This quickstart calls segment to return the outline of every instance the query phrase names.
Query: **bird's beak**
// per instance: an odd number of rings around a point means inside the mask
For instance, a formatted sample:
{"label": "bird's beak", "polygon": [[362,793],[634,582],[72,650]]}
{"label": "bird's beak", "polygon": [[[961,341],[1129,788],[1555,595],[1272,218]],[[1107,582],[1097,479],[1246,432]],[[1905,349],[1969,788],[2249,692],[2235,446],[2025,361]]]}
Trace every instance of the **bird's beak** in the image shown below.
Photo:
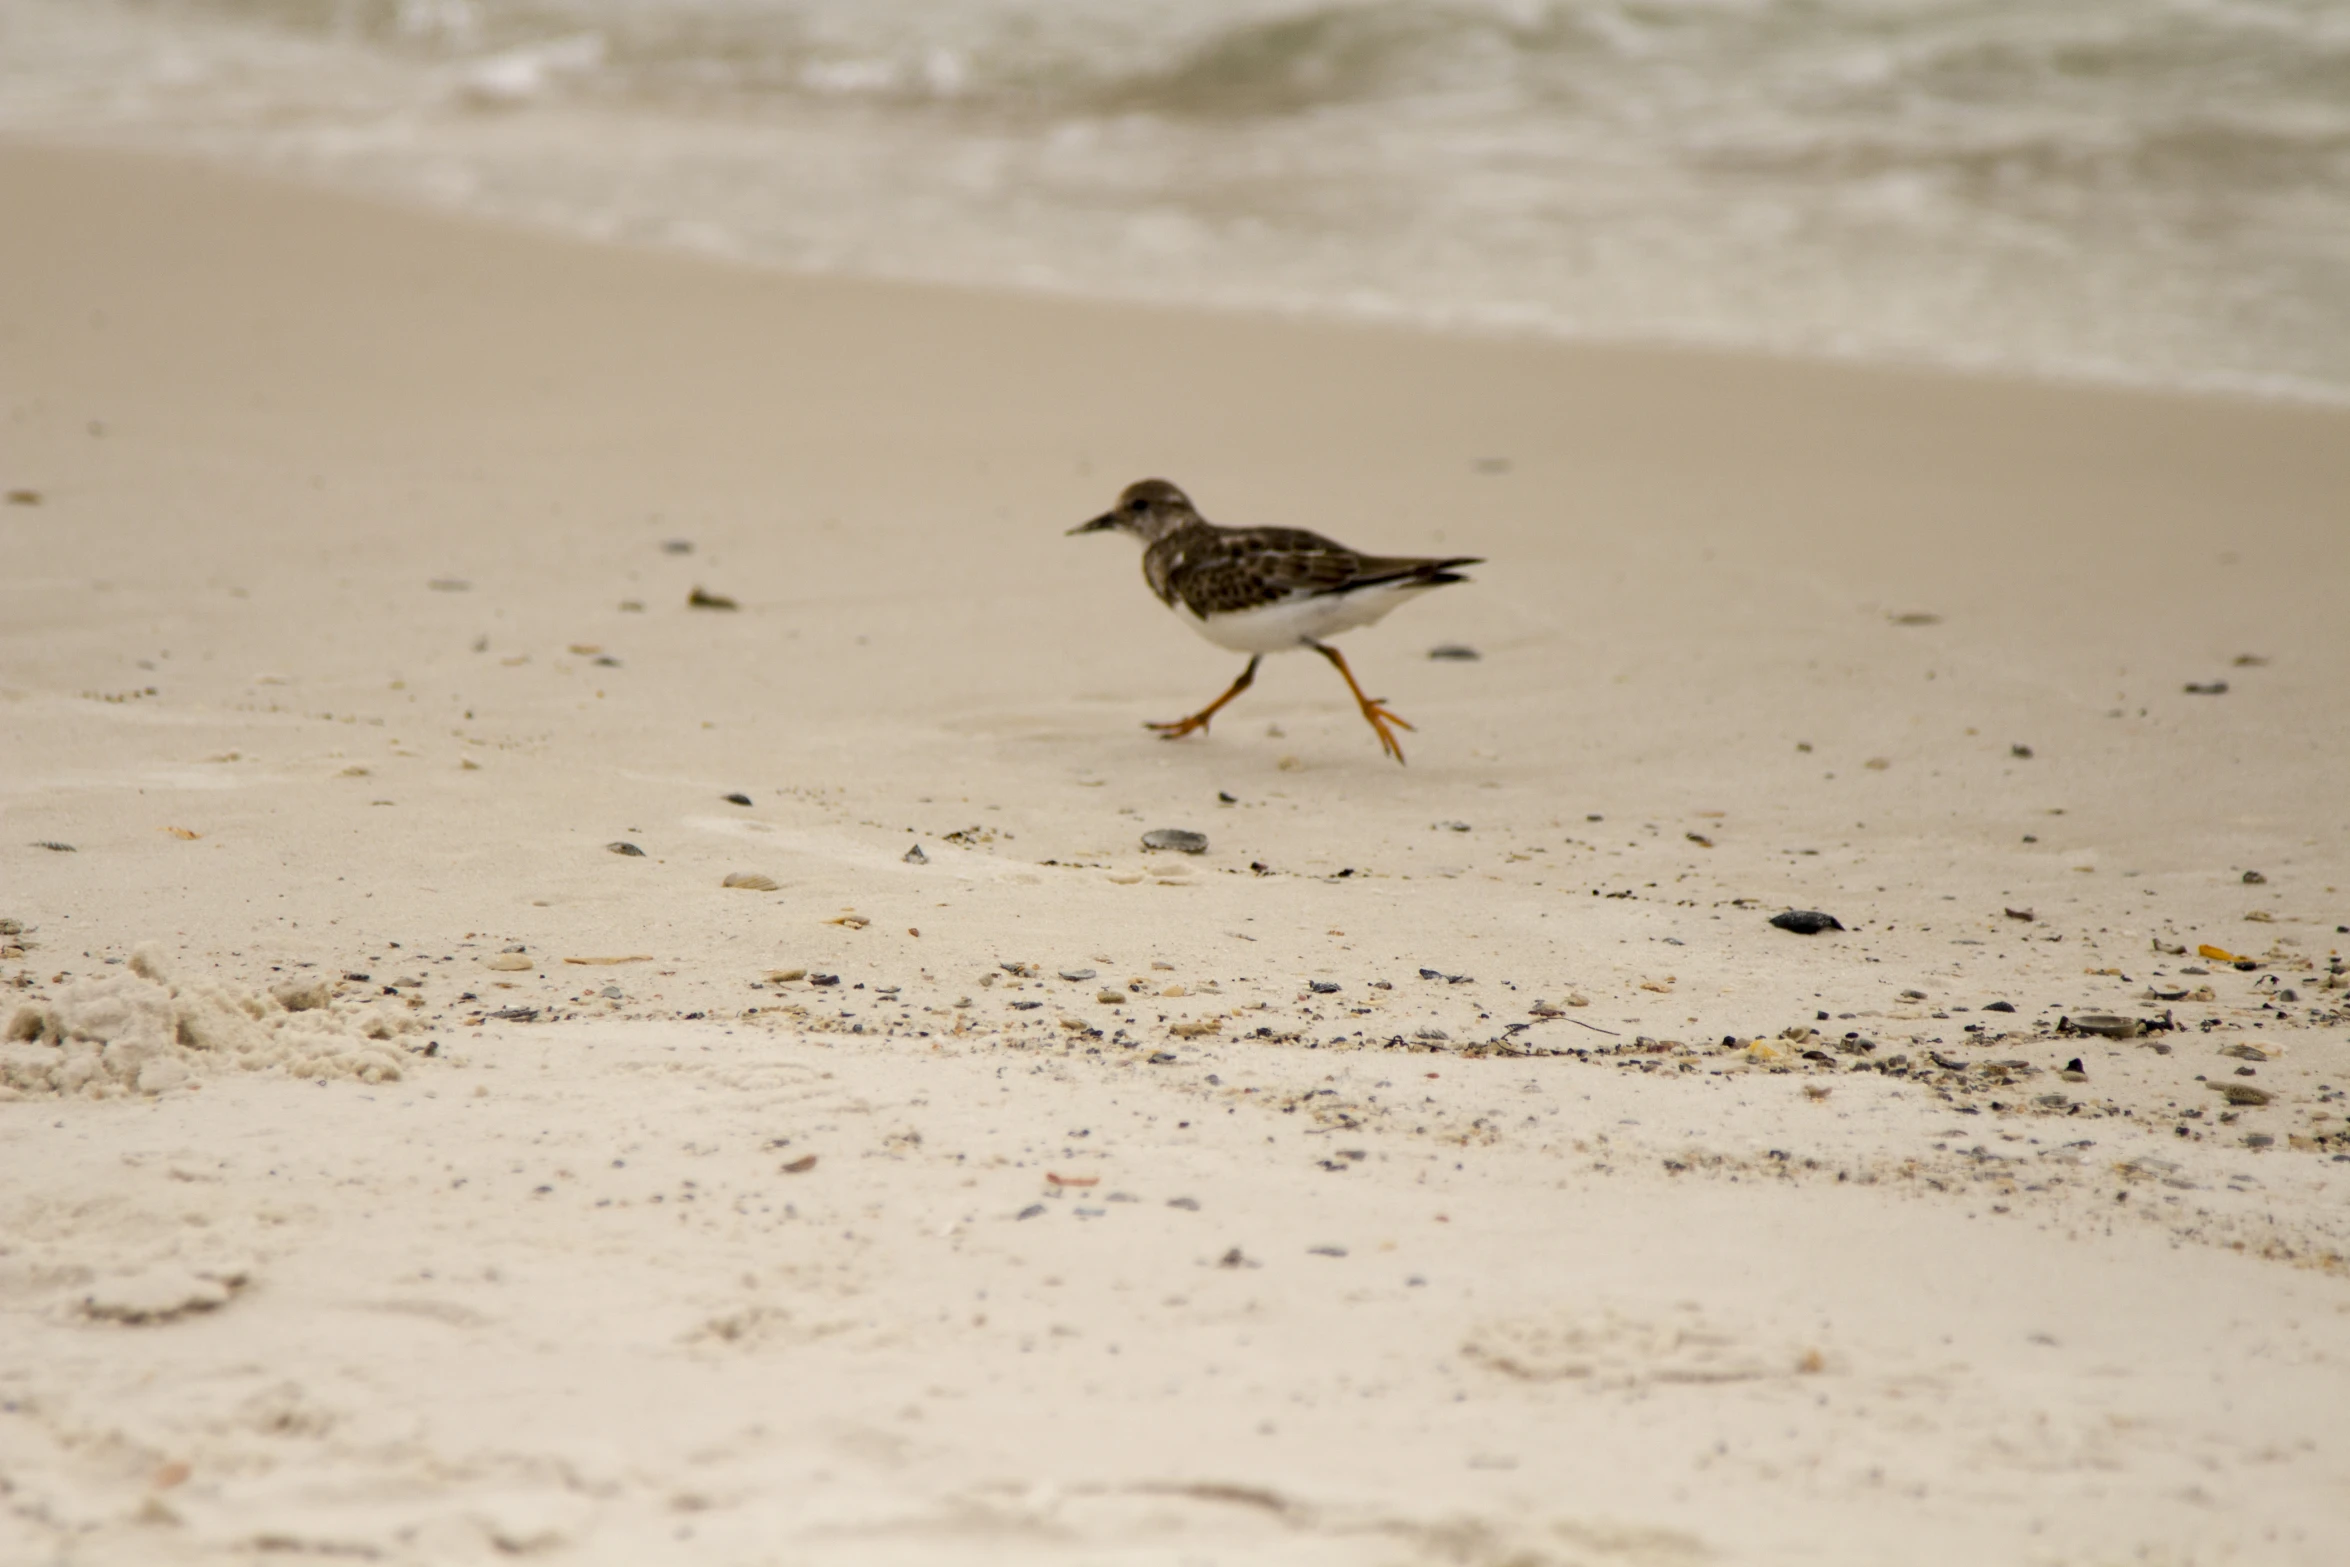
{"label": "bird's beak", "polygon": [[1119,522],[1115,512],[1101,515],[1069,530],[1067,536],[1073,536],[1098,531],[1105,531],[1115,528]]}

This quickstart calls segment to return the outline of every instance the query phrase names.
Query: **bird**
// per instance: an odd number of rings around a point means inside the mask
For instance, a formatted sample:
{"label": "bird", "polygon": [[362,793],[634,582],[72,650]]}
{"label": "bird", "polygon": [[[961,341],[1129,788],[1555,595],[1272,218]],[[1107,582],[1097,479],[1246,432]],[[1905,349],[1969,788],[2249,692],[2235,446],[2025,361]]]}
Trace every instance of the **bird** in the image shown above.
{"label": "bird", "polygon": [[1114,508],[1069,530],[1069,536],[1104,531],[1128,532],[1144,543],[1143,574],[1153,593],[1210,643],[1251,657],[1230,688],[1200,711],[1181,719],[1145,725],[1169,741],[1207,730],[1215,714],[1250,687],[1264,655],[1303,648],[1318,652],[1340,673],[1384,751],[1400,764],[1406,759],[1392,727],[1414,727],[1364,692],[1330,637],[1375,622],[1407,600],[1436,587],[1468,581],[1459,570],[1483,563],[1480,557],[1396,557],[1368,555],[1304,529],[1224,527],[1207,521],[1181,489],[1165,479],[1147,478],[1126,486]]}

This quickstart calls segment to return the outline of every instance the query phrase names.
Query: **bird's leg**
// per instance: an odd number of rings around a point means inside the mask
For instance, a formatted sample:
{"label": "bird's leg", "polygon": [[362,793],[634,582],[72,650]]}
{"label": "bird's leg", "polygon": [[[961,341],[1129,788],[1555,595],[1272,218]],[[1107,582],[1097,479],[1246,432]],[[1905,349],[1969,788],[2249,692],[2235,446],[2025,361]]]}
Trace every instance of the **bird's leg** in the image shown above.
{"label": "bird's leg", "polygon": [[1405,759],[1399,743],[1387,726],[1391,723],[1410,731],[1415,727],[1385,708],[1380,701],[1366,697],[1340,653],[1334,647],[1308,640],[1307,645],[1328,659],[1342,676],[1357,700],[1362,714],[1377,734],[1383,749],[1401,764]]}
{"label": "bird's leg", "polygon": [[1169,722],[1148,722],[1145,727],[1158,732],[1166,739],[1177,739],[1196,731],[1206,731],[1212,718],[1218,711],[1250,686],[1262,655],[1253,656],[1242,673],[1224,693],[1200,712],[1180,720]]}

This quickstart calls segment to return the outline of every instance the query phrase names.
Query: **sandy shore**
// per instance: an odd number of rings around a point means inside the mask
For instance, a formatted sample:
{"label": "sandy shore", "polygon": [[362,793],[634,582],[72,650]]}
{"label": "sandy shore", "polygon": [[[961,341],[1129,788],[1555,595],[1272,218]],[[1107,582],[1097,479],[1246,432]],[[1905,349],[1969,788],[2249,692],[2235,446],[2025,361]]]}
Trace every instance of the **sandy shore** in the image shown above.
{"label": "sandy shore", "polygon": [[[153,162],[21,147],[0,153],[0,1018],[0,1559],[145,1564],[342,1554],[384,1561],[1628,1563],[2332,1562],[2350,1518],[2350,1030],[2338,959],[2349,923],[2350,414],[1686,354],[1463,340],[790,278],[546,240]],[[1145,473],[1177,479],[1217,521],[1308,525],[1376,550],[1481,554],[1491,564],[1344,644],[1363,681],[1418,726],[1396,768],[1318,659],[1276,659],[1206,738],[1151,739],[1239,672],[1149,600],[1128,540],[1061,535]],[[1846,929],[1801,937],[1767,923],[1787,907],[1829,911]],[[1198,858],[1142,852],[1153,827],[1205,832]]]}

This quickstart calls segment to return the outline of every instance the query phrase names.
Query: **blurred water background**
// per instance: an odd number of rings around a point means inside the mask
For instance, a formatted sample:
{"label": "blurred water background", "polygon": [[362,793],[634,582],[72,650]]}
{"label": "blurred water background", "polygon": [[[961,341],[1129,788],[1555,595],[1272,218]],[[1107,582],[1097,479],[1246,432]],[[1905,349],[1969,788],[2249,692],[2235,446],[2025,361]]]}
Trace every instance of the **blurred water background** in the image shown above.
{"label": "blurred water background", "polygon": [[0,0],[0,134],[173,150],[622,242],[681,247],[790,268],[1611,340],[1699,344],[2350,402],[2350,0],[1000,0]]}

